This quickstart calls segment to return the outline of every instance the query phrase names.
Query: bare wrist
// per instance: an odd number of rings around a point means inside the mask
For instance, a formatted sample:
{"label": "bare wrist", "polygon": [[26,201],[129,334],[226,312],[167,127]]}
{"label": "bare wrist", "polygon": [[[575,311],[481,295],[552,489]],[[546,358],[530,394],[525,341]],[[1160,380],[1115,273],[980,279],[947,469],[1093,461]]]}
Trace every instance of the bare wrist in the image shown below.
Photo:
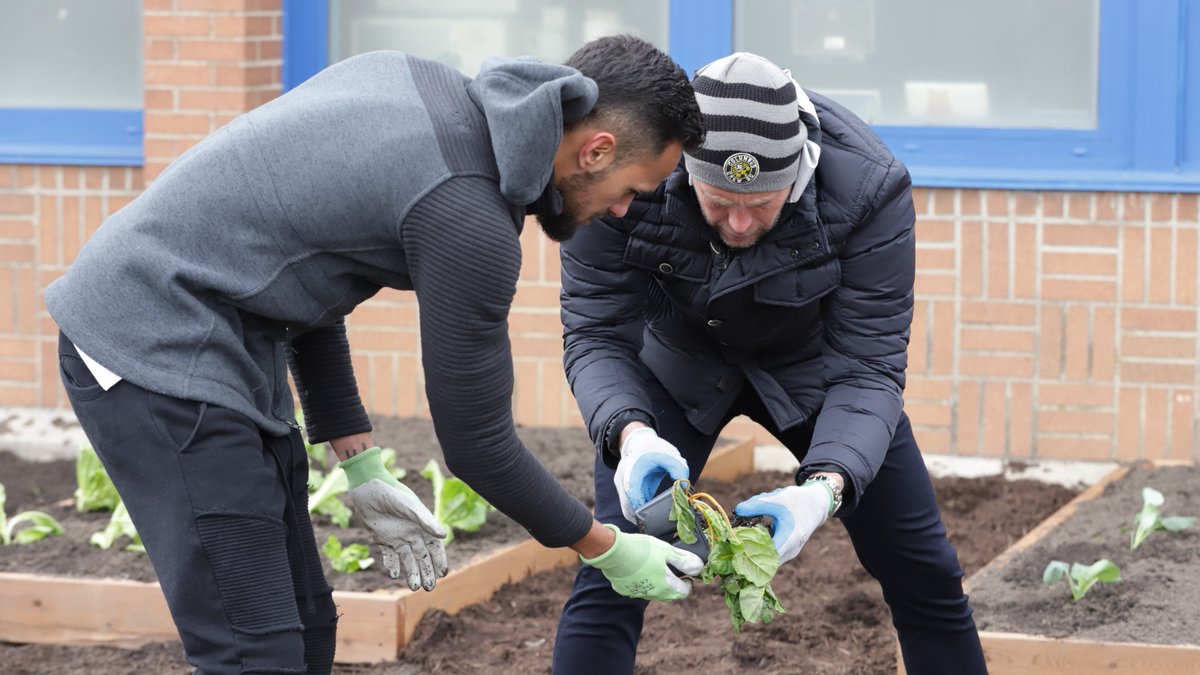
{"label": "bare wrist", "polygon": [[569,547],[584,558],[593,559],[601,555],[612,547],[615,542],[616,537],[613,532],[598,522],[594,520],[590,529],[584,537]]}

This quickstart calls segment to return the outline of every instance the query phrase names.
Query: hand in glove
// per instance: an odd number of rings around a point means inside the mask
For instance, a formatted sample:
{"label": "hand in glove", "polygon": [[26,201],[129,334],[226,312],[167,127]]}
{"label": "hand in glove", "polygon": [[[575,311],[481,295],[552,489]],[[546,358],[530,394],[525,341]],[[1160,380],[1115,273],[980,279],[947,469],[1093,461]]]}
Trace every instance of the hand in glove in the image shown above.
{"label": "hand in glove", "polygon": [[612,547],[597,557],[589,559],[581,556],[581,561],[602,571],[616,592],[627,597],[664,601],[681,599],[689,596],[691,585],[678,577],[671,571],[670,566],[687,575],[698,575],[705,563],[697,556],[649,535],[624,533],[612,524],[604,526],[614,532],[616,539]]}
{"label": "hand in glove", "polygon": [[381,547],[383,565],[393,579],[398,578],[403,568],[409,588],[414,591],[421,587],[430,592],[434,587],[437,578],[447,575],[448,565],[442,540],[448,534],[411,490],[397,481],[384,467],[378,447],[374,447],[339,463],[346,473],[350,487],[349,492],[355,508],[372,535],[372,541]]}
{"label": "hand in glove", "polygon": [[663,479],[669,476],[673,480],[683,480],[689,477],[688,466],[676,448],[671,444],[658,436],[654,429],[645,427],[632,430],[621,444],[621,458],[615,473],[614,482],[617,489],[623,514],[628,521],[636,523],[635,512],[653,498]]}
{"label": "hand in glove", "polygon": [[830,516],[833,505],[833,493],[825,484],[809,482],[803,485],[785,487],[757,495],[738,504],[734,510],[735,515],[744,517],[769,516],[772,520],[772,540],[780,555],[781,562],[787,562],[796,556],[815,530]]}

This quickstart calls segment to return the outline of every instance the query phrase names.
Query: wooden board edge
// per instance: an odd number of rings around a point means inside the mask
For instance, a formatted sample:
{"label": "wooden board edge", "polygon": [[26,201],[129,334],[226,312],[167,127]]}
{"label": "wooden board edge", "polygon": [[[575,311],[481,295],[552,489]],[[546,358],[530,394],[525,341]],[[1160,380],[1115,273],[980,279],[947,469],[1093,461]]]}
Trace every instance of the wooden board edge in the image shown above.
{"label": "wooden board edge", "polygon": [[738,437],[730,440],[734,442],[719,446],[711,453],[702,474],[702,478],[730,482],[742,476],[753,473],[754,469],[754,453],[755,443],[752,437]]}
{"label": "wooden board edge", "polygon": [[1048,675],[1089,675],[1102,672],[1117,675],[1139,675],[1153,672],[1157,675],[1194,675],[1200,667],[1200,645],[1163,645],[1140,643],[1125,643],[1068,638],[1061,639],[1021,634],[982,631],[980,635],[989,669],[993,675],[1015,674],[1032,675],[1044,673]]}
{"label": "wooden board edge", "polygon": [[399,645],[401,649],[412,640],[417,625],[426,612],[435,609],[454,614],[468,606],[486,601],[506,583],[521,580],[533,574],[578,563],[578,556],[569,548],[547,548],[532,539],[509,546],[473,561],[455,573],[439,581],[433,592],[401,590],[397,595],[399,619]]}

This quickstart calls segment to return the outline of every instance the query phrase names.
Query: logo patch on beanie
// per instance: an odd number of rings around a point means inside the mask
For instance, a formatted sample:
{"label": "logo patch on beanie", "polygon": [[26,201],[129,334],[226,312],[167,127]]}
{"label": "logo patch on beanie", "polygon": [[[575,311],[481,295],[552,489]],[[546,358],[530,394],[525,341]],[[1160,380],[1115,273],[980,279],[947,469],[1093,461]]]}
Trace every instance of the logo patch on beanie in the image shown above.
{"label": "logo patch on beanie", "polygon": [[753,155],[746,153],[735,153],[726,159],[723,166],[723,174],[729,182],[735,185],[743,185],[751,183],[758,177],[760,170],[759,161]]}

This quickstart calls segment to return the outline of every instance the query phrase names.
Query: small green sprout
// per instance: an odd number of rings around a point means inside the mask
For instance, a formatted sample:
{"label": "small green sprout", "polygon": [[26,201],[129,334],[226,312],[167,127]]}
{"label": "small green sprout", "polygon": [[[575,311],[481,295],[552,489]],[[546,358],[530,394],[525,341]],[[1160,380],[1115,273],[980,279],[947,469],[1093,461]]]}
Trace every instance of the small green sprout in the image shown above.
{"label": "small green sprout", "polygon": [[1163,504],[1165,499],[1162,493],[1150,487],[1145,487],[1142,492],[1143,504],[1141,511],[1134,518],[1134,528],[1131,534],[1130,549],[1137,549],[1152,532],[1159,530],[1174,532],[1180,531],[1189,527],[1195,523],[1196,518],[1179,516],[1163,518],[1159,509]]}
{"label": "small green sprout", "polygon": [[436,460],[431,458],[420,473],[432,483],[435,505],[434,516],[444,526],[448,534],[443,543],[448,544],[454,539],[454,530],[474,532],[480,529],[485,522],[489,512],[497,510],[460,479],[455,477],[446,478],[442,473]]}
{"label": "small green sprout", "polygon": [[[26,511],[16,515],[9,521],[4,508],[6,501],[6,489],[0,483],[0,544],[6,545],[13,544],[26,544],[35,542],[50,536],[63,535],[64,529],[60,523],[50,515],[39,511]],[[16,526],[27,521],[31,525],[18,531]]]}
{"label": "small green sprout", "polygon": [[145,549],[141,539],[122,500],[115,508],[108,524],[103,531],[93,533],[88,542],[93,546],[106,550],[110,549],[121,537],[128,537],[131,542],[124,549],[132,552],[145,553]]}
{"label": "small green sprout", "polygon": [[107,510],[114,510],[121,499],[95,451],[90,445],[83,445],[77,457],[76,466],[77,489],[74,494],[77,510],[83,512]]}
{"label": "small green sprout", "polygon": [[1114,583],[1121,580],[1120,568],[1109,560],[1102,559],[1090,565],[1083,565],[1079,563],[1072,563],[1069,567],[1066,562],[1055,560],[1050,562],[1043,573],[1043,583],[1050,585],[1057,583],[1065,575],[1069,584],[1073,601],[1079,602],[1097,582]]}
{"label": "small green sprout", "polygon": [[369,553],[369,548],[363,544],[351,544],[344,547],[336,537],[331,535],[321,549],[330,560],[335,571],[346,573],[351,573],[366,569],[372,565],[374,560]]}

